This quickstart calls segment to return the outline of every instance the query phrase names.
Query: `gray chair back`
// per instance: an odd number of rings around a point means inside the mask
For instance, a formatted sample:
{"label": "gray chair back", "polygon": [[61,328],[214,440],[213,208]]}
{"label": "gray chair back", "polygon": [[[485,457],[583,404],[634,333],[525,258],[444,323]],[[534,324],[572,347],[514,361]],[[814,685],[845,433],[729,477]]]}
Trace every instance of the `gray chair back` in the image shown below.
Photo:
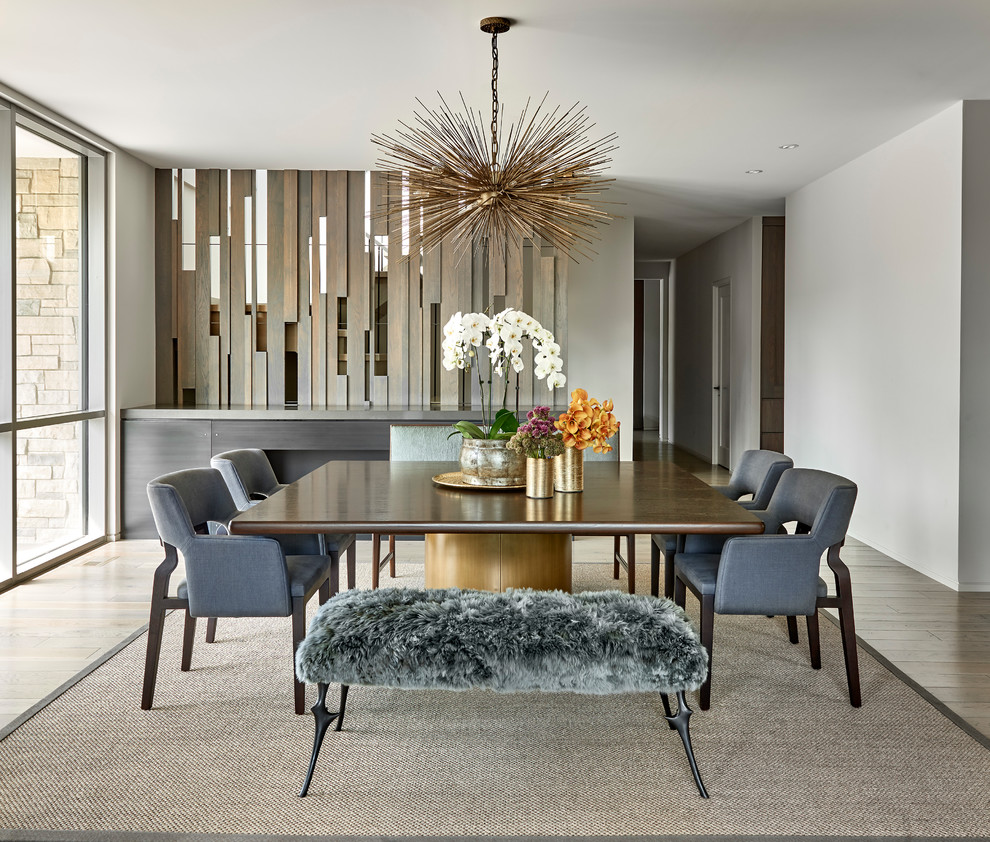
{"label": "gray chair back", "polygon": [[[390,425],[390,461],[459,461],[462,438],[448,423],[441,425]],[[454,437],[449,436],[453,431]]]}
{"label": "gray chair back", "polygon": [[792,521],[807,528],[807,534],[822,552],[831,547],[844,541],[858,492],[856,484],[844,477],[823,471],[804,468],[793,468],[784,472],[766,510],[768,533],[771,526],[778,526]]}
{"label": "gray chair back", "polygon": [[174,546],[181,552],[196,536],[206,533],[210,524],[225,524],[239,512],[220,472],[211,468],[194,468],[171,473],[152,480],[147,487],[152,513],[159,536],[164,543]]}
{"label": "gray chair back", "polygon": [[793,460],[784,454],[767,450],[747,450],[742,455],[728,485],[718,490],[735,501],[745,494],[752,494],[754,499],[740,502],[744,508],[755,510],[765,510],[783,473],[793,467]]}
{"label": "gray chair back", "polygon": [[239,510],[248,509],[253,503],[270,496],[286,486],[279,483],[269,460],[262,449],[239,449],[222,453],[212,457],[210,466],[220,471]]}

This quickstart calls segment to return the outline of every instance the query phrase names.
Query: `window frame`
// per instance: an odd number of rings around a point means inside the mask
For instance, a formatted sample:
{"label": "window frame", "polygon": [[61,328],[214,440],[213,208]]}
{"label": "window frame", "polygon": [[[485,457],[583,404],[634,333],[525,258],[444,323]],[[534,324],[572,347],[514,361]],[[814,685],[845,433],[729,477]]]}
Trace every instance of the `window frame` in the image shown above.
{"label": "window frame", "polygon": [[[0,336],[9,336],[9,342],[0,353],[0,498],[9,501],[0,507],[0,593],[107,541],[110,510],[110,414],[108,409],[110,358],[108,277],[109,258],[108,241],[109,153],[0,95],[0,302]],[[18,418],[16,408],[16,303],[17,299],[16,158],[16,132],[19,127],[80,155],[80,217],[79,246],[80,292],[80,404],[78,410]],[[16,455],[18,432],[82,421],[81,456],[82,535],[52,551],[21,561],[17,556],[17,506]]]}

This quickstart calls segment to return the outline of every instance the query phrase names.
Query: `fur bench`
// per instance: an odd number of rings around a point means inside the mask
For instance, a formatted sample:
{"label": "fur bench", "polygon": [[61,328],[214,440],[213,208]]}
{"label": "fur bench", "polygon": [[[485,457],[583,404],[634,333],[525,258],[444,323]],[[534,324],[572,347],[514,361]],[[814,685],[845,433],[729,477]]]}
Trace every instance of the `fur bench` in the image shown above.
{"label": "fur bench", "polygon": [[[453,589],[441,590],[387,588],[368,591],[350,590],[336,595],[320,608],[295,656],[298,680],[318,684],[319,698],[312,710],[317,722],[310,765],[300,796],[307,795],[325,733],[333,722],[341,730],[349,685],[403,688],[461,690],[483,688],[501,692],[567,692],[598,695],[633,692],[660,692],[668,724],[680,735],[699,793],[707,797],[692,751],[688,723],[691,713],[683,694],[700,686],[707,675],[707,654],[682,611],[670,601],[612,591],[571,594],[558,591],[512,590],[502,593]],[[325,703],[329,683],[341,684],[339,711],[330,713]],[[677,694],[678,712],[672,716],[668,695]]]}

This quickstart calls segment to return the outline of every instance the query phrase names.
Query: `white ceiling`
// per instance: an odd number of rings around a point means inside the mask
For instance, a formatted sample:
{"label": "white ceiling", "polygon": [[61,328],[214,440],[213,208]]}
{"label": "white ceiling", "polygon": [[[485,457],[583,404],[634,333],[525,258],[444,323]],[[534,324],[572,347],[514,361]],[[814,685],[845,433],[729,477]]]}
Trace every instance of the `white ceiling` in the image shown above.
{"label": "white ceiling", "polygon": [[411,120],[417,96],[433,107],[439,90],[450,102],[461,91],[471,106],[490,108],[491,41],[479,29],[480,18],[497,14],[517,21],[500,39],[499,93],[508,117],[518,115],[528,95],[566,106],[580,101],[603,134],[616,131],[619,145],[609,174],[617,179],[616,197],[628,204],[616,212],[635,219],[637,259],[673,258],[753,214],[782,214],[784,196],[962,99],[990,99],[990,2],[983,0],[343,0],[173,0],[167,3],[126,0],[0,0],[0,81],[156,166],[372,169],[377,155],[369,135],[393,132],[400,120]]}

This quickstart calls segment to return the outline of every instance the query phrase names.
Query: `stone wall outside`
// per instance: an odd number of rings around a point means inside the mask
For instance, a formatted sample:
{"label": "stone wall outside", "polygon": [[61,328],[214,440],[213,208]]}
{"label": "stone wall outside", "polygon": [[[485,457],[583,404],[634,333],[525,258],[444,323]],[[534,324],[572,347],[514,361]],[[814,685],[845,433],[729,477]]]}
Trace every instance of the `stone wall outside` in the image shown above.
{"label": "stone wall outside", "polygon": [[[80,353],[81,349],[80,272],[80,163],[77,157],[58,158],[18,158],[16,170],[16,292],[17,414],[21,419],[81,409]],[[72,423],[22,431],[17,438],[17,537],[19,563],[83,535],[81,481],[82,423]]]}

